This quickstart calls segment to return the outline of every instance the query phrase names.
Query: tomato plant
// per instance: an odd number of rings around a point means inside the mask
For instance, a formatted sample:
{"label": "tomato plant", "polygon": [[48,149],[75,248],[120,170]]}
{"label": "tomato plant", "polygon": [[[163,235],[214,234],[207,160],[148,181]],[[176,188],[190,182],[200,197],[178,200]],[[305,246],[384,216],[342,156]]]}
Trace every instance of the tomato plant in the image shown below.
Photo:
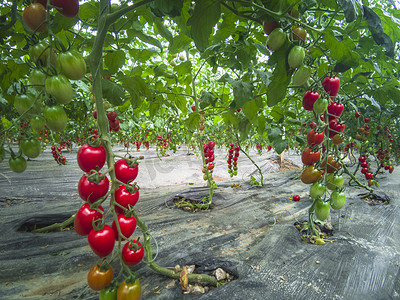
{"label": "tomato plant", "polygon": [[44,108],[43,115],[46,120],[46,124],[50,130],[53,130],[57,132],[61,132],[64,131],[68,121],[67,115],[65,111],[62,106],[47,106]]}
{"label": "tomato plant", "polygon": [[113,268],[109,265],[107,269],[103,270],[103,267],[100,266],[100,268],[97,264],[92,267],[88,273],[87,277],[87,281],[90,288],[94,290],[99,291],[104,289],[108,286],[109,286],[113,277]]}
{"label": "tomato plant", "polygon": [[321,155],[319,151],[314,152],[311,147],[308,147],[303,150],[301,158],[304,165],[306,165],[310,166],[314,164],[320,160]]}
{"label": "tomato plant", "polygon": [[24,139],[20,141],[20,145],[19,145],[22,152],[25,155],[29,158],[34,158],[38,157],[41,151],[41,144],[37,139],[33,138],[28,138],[30,139]]}
{"label": "tomato plant", "polygon": [[102,229],[96,230],[94,227],[89,233],[88,238],[88,242],[90,246],[94,253],[100,257],[105,257],[109,255],[113,251],[115,243],[115,237],[114,232],[110,226],[108,225],[104,225]]}
{"label": "tomato plant", "polygon": [[[129,238],[133,233],[135,231],[136,225],[136,218],[133,216],[128,217],[121,213],[122,214],[118,214],[117,219],[121,233],[124,236],[120,238],[122,239],[120,240],[125,240],[125,238]],[[115,235],[115,238],[118,242],[119,237],[119,233],[117,227],[115,219],[112,224],[112,227],[114,231]]]}
{"label": "tomato plant", "polygon": [[92,170],[100,170],[104,165],[106,161],[106,151],[104,147],[102,146],[94,147],[87,144],[83,144],[79,149],[77,155],[77,162],[82,171],[87,172],[91,171]]}
{"label": "tomato plant", "polygon": [[301,175],[301,181],[306,184],[310,184],[315,182],[321,177],[322,173],[312,165],[313,166],[307,166],[303,171]]}
{"label": "tomato plant", "polygon": [[281,28],[277,28],[273,30],[268,37],[267,41],[267,45],[268,49],[272,51],[276,51],[277,50],[283,46],[287,39],[287,37],[283,30]]}
{"label": "tomato plant", "polygon": [[12,171],[17,173],[21,173],[25,171],[27,167],[27,163],[25,158],[21,156],[11,156],[9,159],[9,166]]}
{"label": "tomato plant", "polygon": [[330,203],[322,200],[320,198],[315,204],[315,214],[318,219],[322,221],[326,220],[328,218],[330,211]]}
{"label": "tomato plant", "polygon": [[120,214],[124,212],[123,208],[119,207],[121,206],[125,208],[131,207],[135,206],[139,198],[139,190],[135,187],[127,187],[123,185],[121,185],[116,189],[114,193],[114,197],[115,201],[118,205],[115,206],[115,209],[118,214]]}
{"label": "tomato plant", "polygon": [[301,26],[295,26],[292,30],[293,36],[293,40],[300,40],[305,41],[307,36],[307,31]]}
{"label": "tomato plant", "polygon": [[22,17],[25,24],[33,31],[41,33],[47,30],[47,25],[45,24],[46,16],[46,10],[45,8],[42,4],[38,3],[33,3],[29,5],[23,10],[23,14]]}
{"label": "tomato plant", "polygon": [[77,234],[83,236],[84,236],[88,235],[93,228],[93,222],[97,219],[102,219],[104,210],[102,206],[98,206],[97,208],[91,208],[89,204],[85,202],[78,211],[75,216],[74,223],[74,228]]}
{"label": "tomato plant", "polygon": [[338,77],[334,76],[335,77],[327,77],[323,80],[322,85],[324,89],[328,94],[329,92],[329,96],[333,97],[337,95],[340,87],[340,80]]}
{"label": "tomato plant", "polygon": [[126,265],[131,266],[138,265],[136,264],[140,263],[144,256],[144,248],[141,243],[136,241],[137,240],[132,240],[134,241],[127,242],[124,246],[122,250],[122,257]]}
{"label": "tomato plant", "polygon": [[273,20],[271,21],[263,21],[262,23],[264,32],[266,35],[270,35],[272,31],[280,27],[280,25],[278,21]]}
{"label": "tomato plant", "polygon": [[138,279],[133,282],[135,283],[128,283],[127,281],[123,281],[118,287],[117,292],[117,299],[120,300],[139,300],[141,296],[141,286]]}
{"label": "tomato plant", "polygon": [[122,182],[127,184],[135,180],[138,174],[138,164],[135,160],[125,159],[121,159],[116,162],[114,166],[115,170],[115,174],[116,178]]}
{"label": "tomato plant", "polygon": [[45,88],[47,93],[53,97],[54,97],[58,104],[66,104],[71,103],[74,92],[70,83],[66,76],[62,75],[55,75],[57,76],[52,76],[48,77],[45,81]]}
{"label": "tomato plant", "polygon": [[294,69],[300,67],[303,63],[303,61],[305,57],[305,51],[303,47],[299,46],[294,46],[290,51],[288,55],[288,63],[290,68]]}
{"label": "tomato plant", "polygon": [[[90,181],[89,180],[89,176],[94,174],[92,173],[87,173],[82,176],[78,183],[78,189],[79,195],[83,200],[88,202],[93,203],[97,200],[103,197],[107,194],[109,187],[109,181],[107,176],[102,175],[105,177],[101,180],[101,173],[98,173],[98,178],[96,178],[94,182]],[[99,182],[95,182],[96,180]]]}
{"label": "tomato plant", "polygon": [[56,7],[59,13],[67,17],[72,18],[76,16],[78,14],[79,10],[79,0],[51,0],[51,4]]}
{"label": "tomato plant", "polygon": [[333,209],[338,210],[339,210],[344,207],[346,199],[345,193],[336,191],[333,191],[330,198],[330,204]]}
{"label": "tomato plant", "polygon": [[72,50],[72,51],[63,52],[58,55],[57,60],[61,73],[65,75],[68,79],[75,80],[79,80],[83,78],[86,73],[86,63],[82,55],[76,51]]}

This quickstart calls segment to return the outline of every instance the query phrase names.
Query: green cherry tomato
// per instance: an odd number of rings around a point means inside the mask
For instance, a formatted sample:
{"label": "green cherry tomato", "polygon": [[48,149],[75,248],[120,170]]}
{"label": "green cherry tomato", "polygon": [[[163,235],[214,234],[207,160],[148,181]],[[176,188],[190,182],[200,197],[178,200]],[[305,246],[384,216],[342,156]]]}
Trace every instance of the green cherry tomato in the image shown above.
{"label": "green cherry tomato", "polygon": [[296,71],[293,76],[293,85],[297,86],[301,86],[305,84],[309,79],[311,75],[312,71],[312,70],[309,66],[301,65]]}
{"label": "green cherry tomato", "polygon": [[48,77],[45,81],[45,88],[47,93],[54,97],[56,101],[60,104],[67,104],[72,101],[72,99],[74,92],[70,83],[67,77],[63,75],[56,75],[58,76],[54,76]]}
{"label": "green cherry tomato", "polygon": [[331,190],[335,190],[342,187],[344,183],[344,179],[343,176],[339,175],[335,175],[332,173],[330,173],[327,177],[327,188]]}
{"label": "green cherry tomato", "polygon": [[41,90],[43,87],[45,83],[46,75],[42,72],[36,69],[32,71],[29,77],[29,81],[31,85],[33,85],[36,90]]}
{"label": "green cherry tomato", "polygon": [[18,157],[10,157],[9,160],[9,166],[12,171],[17,173],[21,173],[25,171],[27,167],[27,163],[25,158],[21,156],[16,156]]}
{"label": "green cherry tomato", "polygon": [[41,151],[41,144],[38,140],[34,138],[29,138],[31,139],[25,139],[21,140],[19,146],[23,154],[27,156],[29,158],[34,158],[38,157]]}
{"label": "green cherry tomato", "polygon": [[326,186],[318,182],[314,182],[316,183],[313,183],[310,189],[310,197],[314,200],[321,197],[325,194],[326,190]]}
{"label": "green cherry tomato", "polygon": [[117,289],[109,289],[108,288],[101,290],[99,293],[99,300],[117,300]]}
{"label": "green cherry tomato", "polygon": [[315,214],[318,219],[322,221],[326,220],[328,218],[330,211],[330,203],[322,200],[317,200],[317,201],[315,205]]}
{"label": "green cherry tomato", "polygon": [[83,78],[86,73],[86,63],[82,55],[76,51],[69,51],[59,54],[58,59],[58,64],[60,68],[62,74],[63,74],[67,77],[72,80],[78,80],[82,78]]}
{"label": "green cherry tomato", "polygon": [[328,100],[321,97],[314,102],[313,109],[316,114],[323,114],[326,110],[328,106]]}
{"label": "green cherry tomato", "polygon": [[133,283],[128,283],[124,281],[120,284],[117,290],[117,299],[120,300],[139,300],[141,296],[141,287],[138,279]]}
{"label": "green cherry tomato", "polygon": [[46,122],[44,118],[40,116],[34,116],[30,121],[31,127],[34,131],[38,132],[44,130]]}
{"label": "green cherry tomato", "polygon": [[30,56],[38,65],[43,66],[56,65],[57,56],[56,55],[54,51],[52,53],[49,60],[49,54],[50,48],[47,42],[43,41],[35,45],[30,48]]}
{"label": "green cherry tomato", "polygon": [[40,103],[41,102],[36,100],[34,96],[32,94],[29,94],[25,95],[19,95],[15,96],[14,105],[15,108],[20,115],[24,115],[24,117],[30,117],[35,114],[39,113],[41,109]]}
{"label": "green cherry tomato", "polygon": [[4,149],[1,145],[0,147],[0,163],[4,160],[5,156],[5,155],[6,154]]}
{"label": "green cherry tomato", "polygon": [[47,125],[49,129],[57,132],[61,132],[65,129],[68,120],[67,115],[65,111],[62,106],[54,106],[50,107],[46,107],[44,110],[43,114],[46,120]]}
{"label": "green cherry tomato", "polygon": [[282,47],[286,41],[287,37],[285,32],[280,28],[277,28],[273,30],[268,37],[267,42],[267,46],[269,50],[274,51],[275,51]]}
{"label": "green cherry tomato", "polygon": [[342,192],[335,191],[331,193],[330,203],[331,207],[336,210],[339,210],[344,207],[346,199],[345,194]]}
{"label": "green cherry tomato", "polygon": [[303,61],[305,57],[305,50],[303,47],[299,46],[294,46],[290,51],[288,57],[288,63],[290,67],[290,68],[294,69],[300,67],[303,63]]}

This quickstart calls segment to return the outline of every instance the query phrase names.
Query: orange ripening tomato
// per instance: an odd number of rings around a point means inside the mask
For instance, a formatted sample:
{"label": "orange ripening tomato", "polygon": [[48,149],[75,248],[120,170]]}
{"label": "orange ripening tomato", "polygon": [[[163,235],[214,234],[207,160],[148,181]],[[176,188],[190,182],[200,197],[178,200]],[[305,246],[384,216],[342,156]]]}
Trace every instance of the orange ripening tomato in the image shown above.
{"label": "orange ripening tomato", "polygon": [[301,181],[306,184],[311,184],[315,182],[321,177],[322,173],[322,172],[317,169],[315,169],[313,165],[311,166],[309,166],[304,169],[301,175]]}
{"label": "orange ripening tomato", "polygon": [[113,270],[111,266],[106,270],[104,271],[100,269],[98,265],[94,265],[91,269],[88,274],[87,277],[88,284],[90,288],[97,291],[101,290],[105,288],[110,284],[113,277]]}
{"label": "orange ripening tomato", "polygon": [[23,13],[22,15],[24,23],[33,31],[35,31],[41,33],[47,30],[47,24],[44,23],[46,19],[46,10],[44,6],[42,4],[38,3],[33,3],[23,9]]}

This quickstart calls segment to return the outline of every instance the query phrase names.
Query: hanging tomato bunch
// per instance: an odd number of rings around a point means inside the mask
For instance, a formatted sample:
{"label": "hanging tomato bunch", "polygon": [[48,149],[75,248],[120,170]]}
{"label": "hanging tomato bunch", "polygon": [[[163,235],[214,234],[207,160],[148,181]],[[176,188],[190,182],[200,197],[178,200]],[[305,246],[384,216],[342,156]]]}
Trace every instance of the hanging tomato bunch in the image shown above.
{"label": "hanging tomato bunch", "polygon": [[230,175],[230,177],[236,176],[238,168],[237,165],[238,158],[240,154],[240,147],[233,144],[229,144],[228,155],[228,161],[227,159],[228,167],[228,172]]}

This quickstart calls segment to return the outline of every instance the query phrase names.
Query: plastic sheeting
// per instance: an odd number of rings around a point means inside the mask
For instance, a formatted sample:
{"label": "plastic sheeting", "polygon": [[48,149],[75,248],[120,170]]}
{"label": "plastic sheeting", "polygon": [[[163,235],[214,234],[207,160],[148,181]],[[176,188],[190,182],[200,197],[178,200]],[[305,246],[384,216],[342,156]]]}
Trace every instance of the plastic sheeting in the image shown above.
{"label": "plastic sheeting", "polygon": [[[137,208],[139,214],[146,222],[157,242],[159,252],[156,261],[161,266],[172,267],[176,265],[195,264],[200,272],[221,267],[239,278],[203,295],[183,295],[178,281],[154,273],[142,263],[138,269],[142,286],[142,299],[372,299],[400,299],[400,234],[399,216],[400,173],[397,167],[392,175],[381,175],[379,193],[390,198],[390,204],[371,206],[357,196],[362,190],[347,188],[347,205],[340,211],[332,211],[329,220],[334,228],[334,236],[324,245],[305,244],[293,223],[306,219],[310,200],[306,197],[309,187],[298,181],[299,171],[292,171],[264,174],[265,187],[253,187],[248,184],[249,177],[236,181],[242,187],[231,187],[232,182],[219,182],[211,210],[193,213],[183,211],[171,205],[175,195],[195,200],[207,196],[208,190],[202,186],[199,160],[183,151],[172,155],[161,162],[152,151],[140,153],[145,155],[138,180],[142,188]],[[43,234],[17,231],[23,224],[38,222],[46,223],[59,222],[76,212],[82,202],[77,194],[76,185],[82,174],[74,162],[75,152],[66,156],[71,164],[60,168],[47,156],[28,163],[28,170],[22,174],[13,174],[4,162],[0,164],[0,231],[0,291],[3,299],[97,299],[97,293],[87,288],[86,277],[88,271],[97,261],[85,238],[77,235],[73,230]],[[255,170],[242,156],[238,167],[249,174]],[[268,173],[271,169],[266,156],[256,158]],[[300,203],[289,200],[295,193],[302,197]],[[157,176],[168,179],[160,181],[157,190]],[[224,158],[221,154],[219,163],[223,164]],[[221,178],[228,175],[215,173]]]}

